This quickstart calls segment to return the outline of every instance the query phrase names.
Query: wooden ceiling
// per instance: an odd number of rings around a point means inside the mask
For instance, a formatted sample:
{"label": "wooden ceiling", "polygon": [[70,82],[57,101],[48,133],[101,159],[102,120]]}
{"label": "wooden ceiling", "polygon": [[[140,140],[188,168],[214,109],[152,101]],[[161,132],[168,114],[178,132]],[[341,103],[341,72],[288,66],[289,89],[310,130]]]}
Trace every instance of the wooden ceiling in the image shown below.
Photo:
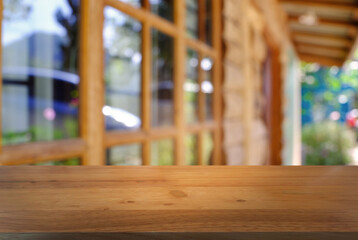
{"label": "wooden ceiling", "polygon": [[[331,65],[340,66],[352,55],[352,51],[355,47],[357,41],[358,27],[358,0],[278,0],[288,15],[290,31],[291,29],[292,40],[296,47],[297,52],[301,60],[309,62],[316,62],[324,65],[333,66]],[[301,19],[308,15],[315,17],[317,21],[311,25],[303,24]]]}

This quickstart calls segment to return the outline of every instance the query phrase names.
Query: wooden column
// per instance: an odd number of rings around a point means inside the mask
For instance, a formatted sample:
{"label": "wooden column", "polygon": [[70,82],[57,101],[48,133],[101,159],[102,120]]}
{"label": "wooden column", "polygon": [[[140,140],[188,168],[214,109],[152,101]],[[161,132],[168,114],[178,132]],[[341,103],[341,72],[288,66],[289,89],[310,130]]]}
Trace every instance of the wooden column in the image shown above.
{"label": "wooden column", "polygon": [[268,129],[269,151],[268,164],[273,165],[282,165],[282,158],[281,154],[282,148],[282,140],[283,136],[282,130],[283,118],[282,89],[283,83],[282,72],[281,53],[279,44],[272,38],[267,29],[264,33],[268,47],[267,65],[268,63],[266,74],[270,75],[265,78],[270,83],[265,83],[266,88],[264,91],[266,102],[266,108],[265,121]]}
{"label": "wooden column", "polygon": [[282,104],[282,78],[281,73],[282,71],[280,57],[280,52],[278,48],[273,48],[272,51],[271,72],[272,76],[271,81],[271,89],[270,110],[269,114],[270,119],[269,132],[270,156],[270,165],[282,165],[282,158],[281,154],[282,146],[282,125],[283,121]]}

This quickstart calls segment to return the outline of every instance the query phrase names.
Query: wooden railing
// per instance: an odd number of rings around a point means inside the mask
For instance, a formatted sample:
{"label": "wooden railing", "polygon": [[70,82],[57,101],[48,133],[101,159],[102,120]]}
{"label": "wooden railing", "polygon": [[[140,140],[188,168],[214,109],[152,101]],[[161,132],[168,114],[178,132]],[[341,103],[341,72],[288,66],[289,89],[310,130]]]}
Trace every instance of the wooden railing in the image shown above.
{"label": "wooden railing", "polygon": [[[17,236],[21,233],[33,233],[22,235],[22,239],[40,239],[37,234],[52,233],[52,237],[64,232],[68,234],[88,233],[107,234],[116,232],[125,239],[187,239],[189,235],[194,239],[236,239],[241,236],[245,239],[309,239],[318,234],[327,239],[358,239],[354,232],[358,232],[358,168],[345,166],[327,167],[285,167],[281,166],[245,167],[214,166],[202,167],[182,167],[178,166],[164,167],[41,167],[16,166],[12,167],[0,167],[0,236]],[[153,234],[144,234],[148,232],[181,232],[181,234]],[[141,233],[132,238],[127,235],[123,236],[125,232]],[[221,232],[216,234],[206,234],[209,232]]]}

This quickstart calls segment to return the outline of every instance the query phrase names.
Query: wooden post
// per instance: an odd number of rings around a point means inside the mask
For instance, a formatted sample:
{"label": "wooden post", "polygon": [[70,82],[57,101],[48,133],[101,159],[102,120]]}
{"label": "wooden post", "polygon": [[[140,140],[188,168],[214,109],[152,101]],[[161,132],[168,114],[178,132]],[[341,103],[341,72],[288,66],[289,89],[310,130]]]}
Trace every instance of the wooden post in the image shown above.
{"label": "wooden post", "polygon": [[269,131],[270,157],[270,165],[282,165],[282,158],[281,154],[282,146],[282,125],[283,121],[282,104],[282,83],[280,53],[279,48],[272,48],[272,59],[271,64],[272,71],[271,88],[270,121]]}
{"label": "wooden post", "polygon": [[267,30],[264,33],[269,50],[268,57],[268,65],[269,71],[266,73],[270,75],[265,79],[271,82],[265,84],[267,88],[264,92],[267,104],[266,107],[265,121],[268,129],[269,151],[268,164],[273,165],[282,165],[282,158],[281,154],[282,148],[282,129],[283,119],[282,90],[283,81],[282,76],[282,65],[280,56],[281,56],[280,46],[276,43]]}

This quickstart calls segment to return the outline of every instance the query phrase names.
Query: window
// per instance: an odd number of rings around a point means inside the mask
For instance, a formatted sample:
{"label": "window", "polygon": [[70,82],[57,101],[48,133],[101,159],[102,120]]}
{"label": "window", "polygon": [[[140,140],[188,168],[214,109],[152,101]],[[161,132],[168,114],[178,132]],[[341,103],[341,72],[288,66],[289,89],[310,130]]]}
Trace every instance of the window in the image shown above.
{"label": "window", "polygon": [[141,23],[111,7],[104,7],[104,25],[103,34],[104,50],[105,72],[104,76],[105,86],[105,105],[103,108],[103,112],[105,119],[106,130],[122,130],[120,131],[136,130],[141,127],[141,62],[142,57],[141,52],[141,31],[142,27]]}
{"label": "window", "polygon": [[2,127],[0,157],[0,165],[27,164],[78,165],[197,165],[220,164],[221,158],[221,98],[220,94],[221,62],[221,1],[199,0],[87,0],[54,0],[51,4],[46,0],[22,1],[3,0],[2,41]]}

